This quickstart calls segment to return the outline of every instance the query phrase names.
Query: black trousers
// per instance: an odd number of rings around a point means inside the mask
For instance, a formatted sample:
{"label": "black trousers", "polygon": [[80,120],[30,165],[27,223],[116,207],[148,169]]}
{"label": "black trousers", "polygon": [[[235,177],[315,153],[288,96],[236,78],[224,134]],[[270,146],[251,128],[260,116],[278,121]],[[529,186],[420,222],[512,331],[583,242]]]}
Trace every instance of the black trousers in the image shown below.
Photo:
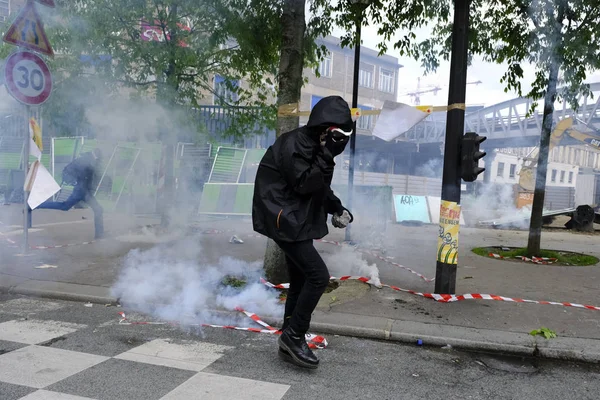
{"label": "black trousers", "polygon": [[290,285],[285,306],[284,329],[288,325],[298,333],[304,334],[308,331],[312,314],[329,283],[330,275],[326,265],[315,248],[312,240],[289,243],[280,242],[277,243],[285,254],[290,278]]}

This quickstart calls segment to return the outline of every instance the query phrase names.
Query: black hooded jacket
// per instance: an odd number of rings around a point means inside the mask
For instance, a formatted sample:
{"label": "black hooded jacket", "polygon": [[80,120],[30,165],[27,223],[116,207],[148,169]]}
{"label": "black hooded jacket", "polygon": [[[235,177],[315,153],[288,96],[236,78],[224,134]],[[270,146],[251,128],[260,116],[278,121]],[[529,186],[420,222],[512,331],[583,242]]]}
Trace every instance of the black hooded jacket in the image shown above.
{"label": "black hooded jacket", "polygon": [[277,241],[292,242],[321,238],[328,234],[327,221],[327,214],[342,213],[344,209],[340,201],[333,193],[330,187],[335,164],[331,152],[320,145],[319,136],[327,127],[336,126],[348,131],[352,129],[351,113],[347,103],[340,96],[331,96],[322,99],[313,108],[307,125],[281,135],[267,150],[260,163],[255,182],[252,217],[254,230]]}

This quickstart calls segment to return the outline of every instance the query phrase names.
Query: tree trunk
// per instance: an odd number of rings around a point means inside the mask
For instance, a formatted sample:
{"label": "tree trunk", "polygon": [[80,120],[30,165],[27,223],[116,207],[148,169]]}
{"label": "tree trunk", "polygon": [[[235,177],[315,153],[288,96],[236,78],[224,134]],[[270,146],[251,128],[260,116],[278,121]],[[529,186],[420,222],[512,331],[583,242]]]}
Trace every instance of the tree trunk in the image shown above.
{"label": "tree trunk", "polygon": [[[305,0],[285,0],[281,21],[282,33],[282,37],[279,72],[278,77],[279,81],[278,100],[278,106],[299,102],[300,100],[303,83],[304,51],[304,39],[306,27],[305,22]],[[299,117],[279,117],[277,123],[277,137],[286,132],[294,129],[299,126]]]}
{"label": "tree trunk", "polygon": [[544,100],[543,122],[540,143],[536,177],[536,181],[532,209],[527,250],[528,256],[540,256],[541,244],[541,236],[543,220],[543,208],[545,196],[549,150],[553,121],[554,106],[557,95],[557,87],[558,75],[560,66],[558,62],[554,61],[550,66],[548,85]]}
{"label": "tree trunk", "polygon": [[[159,204],[161,217],[161,226],[165,228],[169,226],[171,220],[170,215],[174,201],[175,191],[175,178],[174,174],[175,154],[175,149],[177,141],[177,137],[173,136],[176,131],[164,125],[161,120],[159,132],[163,146],[165,165],[164,177],[163,198]],[[171,47],[169,62],[167,68],[164,72],[165,78],[165,83],[159,85],[159,89],[157,92],[157,101],[161,104],[168,110],[172,109],[176,103],[175,97],[178,89],[178,81],[176,73],[176,64],[175,53],[178,42],[177,31],[178,5],[174,4],[171,9],[169,22],[167,20],[169,35],[169,39],[165,38],[165,45]]]}
{"label": "tree trunk", "polygon": [[[281,19],[282,35],[279,72],[278,76],[279,82],[279,89],[278,106],[299,102],[303,83],[304,51],[304,39],[306,27],[305,22],[305,0],[285,0]],[[267,279],[275,284],[289,281],[284,253],[273,241],[268,240],[264,261],[264,268]],[[299,126],[299,117],[278,117],[276,137]]]}

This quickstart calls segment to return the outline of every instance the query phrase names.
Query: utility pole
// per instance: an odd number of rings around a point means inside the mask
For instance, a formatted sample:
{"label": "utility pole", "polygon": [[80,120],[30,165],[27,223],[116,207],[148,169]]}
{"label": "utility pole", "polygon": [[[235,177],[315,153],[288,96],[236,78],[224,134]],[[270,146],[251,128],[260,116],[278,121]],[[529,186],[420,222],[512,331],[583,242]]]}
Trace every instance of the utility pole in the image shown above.
{"label": "utility pole", "polygon": [[440,220],[436,269],[435,294],[455,294],[458,254],[458,239],[460,215],[461,177],[461,143],[464,131],[464,122],[467,76],[469,11],[471,0],[454,0],[454,20],[453,29],[448,104],[441,199]]}
{"label": "utility pole", "polygon": [[[357,122],[355,119],[353,126],[353,131],[350,140],[350,153],[349,164],[348,187],[348,198],[347,205],[351,210],[353,201],[354,181],[355,155],[357,130]],[[358,86],[360,62],[360,43],[361,27],[360,18],[357,18],[358,21],[356,27],[357,42],[355,45],[354,68],[353,85],[352,108],[358,108]],[[347,225],[345,233],[345,241],[351,241],[351,226]]]}
{"label": "utility pole", "polygon": [[[350,0],[355,19],[355,35],[356,39],[355,46],[353,79],[352,108],[358,108],[359,84],[360,60],[361,38],[361,29],[365,11],[370,4],[372,0]],[[354,179],[355,157],[357,133],[357,122],[355,119],[353,126],[353,131],[350,140],[349,175],[348,176],[348,196],[346,205],[350,210],[352,209],[354,190]],[[350,224],[346,227],[345,234],[345,241],[351,241],[351,228]]]}

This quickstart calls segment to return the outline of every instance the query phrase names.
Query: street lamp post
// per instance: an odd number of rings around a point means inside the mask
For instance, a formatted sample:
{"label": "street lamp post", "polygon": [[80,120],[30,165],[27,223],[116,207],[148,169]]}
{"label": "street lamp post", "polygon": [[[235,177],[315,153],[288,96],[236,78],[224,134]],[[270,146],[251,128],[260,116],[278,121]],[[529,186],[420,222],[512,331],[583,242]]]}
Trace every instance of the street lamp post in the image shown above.
{"label": "street lamp post", "polygon": [[[352,108],[358,108],[358,103],[359,77],[360,65],[361,30],[364,12],[368,7],[372,0],[349,0],[353,12],[355,16],[355,49],[354,60],[353,81]],[[347,206],[351,211],[353,201],[354,171],[357,128],[357,121],[354,121],[353,130],[350,140],[350,156],[349,160],[348,191]],[[351,225],[347,225],[345,233],[345,241],[351,241]]]}

